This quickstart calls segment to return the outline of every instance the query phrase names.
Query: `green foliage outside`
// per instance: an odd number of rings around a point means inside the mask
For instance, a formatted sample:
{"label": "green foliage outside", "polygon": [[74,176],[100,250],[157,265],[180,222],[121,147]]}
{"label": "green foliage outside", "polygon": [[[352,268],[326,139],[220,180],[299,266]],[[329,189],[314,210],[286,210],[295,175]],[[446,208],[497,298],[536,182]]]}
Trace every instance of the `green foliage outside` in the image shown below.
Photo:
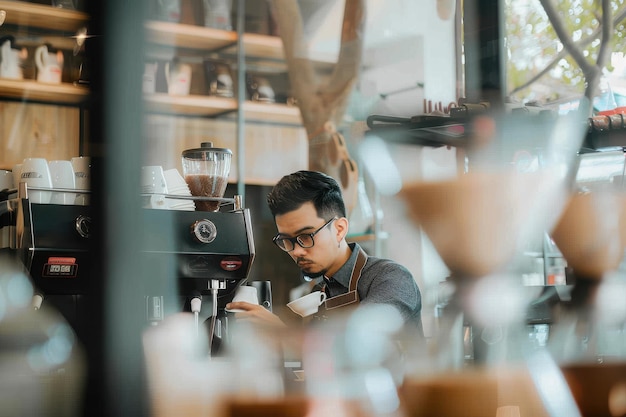
{"label": "green foliage outside", "polygon": [[[539,0],[505,0],[505,14],[506,46],[508,55],[507,66],[507,84],[509,94],[513,100],[520,102],[537,101],[542,105],[546,105],[573,100],[583,96],[586,84],[585,76],[579,66],[564,49]],[[572,0],[568,1],[552,0],[573,42],[582,50],[587,60],[595,65],[600,45],[601,19],[602,12],[599,0]],[[623,52],[626,56],[626,0],[611,0],[612,17],[614,25],[611,47],[612,52]],[[614,70],[609,59],[604,71],[606,75]],[[548,67],[548,72],[535,80],[532,80]]]}

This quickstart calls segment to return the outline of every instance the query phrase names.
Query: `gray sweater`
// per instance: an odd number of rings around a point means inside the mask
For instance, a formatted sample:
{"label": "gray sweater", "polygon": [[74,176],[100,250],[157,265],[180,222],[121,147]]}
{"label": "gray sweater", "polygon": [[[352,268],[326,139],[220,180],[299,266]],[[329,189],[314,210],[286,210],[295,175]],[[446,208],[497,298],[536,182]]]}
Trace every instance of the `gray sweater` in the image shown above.
{"label": "gray sweater", "polygon": [[[383,303],[396,307],[403,317],[406,326],[416,328],[419,335],[423,336],[421,317],[421,293],[411,273],[403,266],[391,260],[369,256],[362,271],[357,290],[361,304]],[[323,277],[326,284],[326,292],[330,298],[347,292],[352,272],[359,250],[359,244],[351,243],[352,254],[348,261],[331,278]]]}

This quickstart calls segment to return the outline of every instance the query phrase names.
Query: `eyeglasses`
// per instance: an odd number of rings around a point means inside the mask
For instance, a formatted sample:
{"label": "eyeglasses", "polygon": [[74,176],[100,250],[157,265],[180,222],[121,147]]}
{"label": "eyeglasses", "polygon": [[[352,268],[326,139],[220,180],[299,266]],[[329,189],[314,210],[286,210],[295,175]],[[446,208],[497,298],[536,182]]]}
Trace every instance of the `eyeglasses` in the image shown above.
{"label": "eyeglasses", "polygon": [[292,238],[282,237],[280,235],[276,235],[273,239],[274,244],[275,244],[281,249],[286,252],[294,250],[296,243],[303,248],[310,248],[314,246],[314,236],[329,225],[335,220],[337,220],[337,217],[333,217],[322,226],[312,233],[304,233]]}

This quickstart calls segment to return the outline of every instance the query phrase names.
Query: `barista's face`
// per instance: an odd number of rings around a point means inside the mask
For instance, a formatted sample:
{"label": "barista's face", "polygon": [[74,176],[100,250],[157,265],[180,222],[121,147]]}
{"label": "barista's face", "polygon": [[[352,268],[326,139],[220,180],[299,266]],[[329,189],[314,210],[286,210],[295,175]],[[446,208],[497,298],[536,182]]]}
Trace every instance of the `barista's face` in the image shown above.
{"label": "barista's face", "polygon": [[[338,270],[343,263],[339,246],[347,231],[347,220],[339,217],[317,232],[314,236],[314,245],[309,248],[303,248],[296,243],[293,250],[288,253],[304,274],[312,278],[326,274],[331,275]],[[275,220],[278,232],[283,237],[295,237],[302,234],[309,234],[314,233],[330,220],[318,217],[313,203],[306,203],[297,210],[276,216]]]}

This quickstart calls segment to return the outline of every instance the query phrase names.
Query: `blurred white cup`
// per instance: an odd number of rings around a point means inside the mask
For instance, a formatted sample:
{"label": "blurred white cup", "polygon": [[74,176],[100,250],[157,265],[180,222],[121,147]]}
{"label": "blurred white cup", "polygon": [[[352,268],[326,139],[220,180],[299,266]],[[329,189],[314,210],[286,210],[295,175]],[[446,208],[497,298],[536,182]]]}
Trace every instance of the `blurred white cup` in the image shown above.
{"label": "blurred white cup", "polygon": [[13,181],[15,188],[19,188],[19,184],[21,181],[21,174],[22,164],[16,164],[12,167]]}
{"label": "blurred white cup", "polygon": [[26,182],[29,188],[28,193],[29,200],[33,203],[47,204],[50,203],[52,194],[50,191],[32,190],[30,188],[52,189],[52,181],[50,171],[48,165],[48,161],[44,158],[25,158],[22,163],[22,168],[20,176],[22,182]]}
{"label": "blurred white cup", "polygon": [[143,166],[141,172],[141,192],[145,194],[163,194],[167,193],[167,187],[163,169],[162,166]]}
{"label": "blurred white cup", "polygon": [[75,183],[76,189],[81,190],[90,190],[91,164],[91,158],[86,156],[80,156],[71,158],[71,164],[73,168],[75,176]]}
{"label": "blurred white cup", "polygon": [[[90,180],[91,176],[91,158],[87,156],[80,156],[78,157],[73,157],[70,161],[74,170],[75,180],[75,188],[78,190],[90,190],[91,188]],[[75,198],[75,204],[80,205],[85,205],[89,204],[89,194],[76,193]]]}
{"label": "blurred white cup", "polygon": [[8,189],[12,189],[15,188],[14,183],[13,174],[11,171],[5,170],[0,170],[0,190]]}
{"label": "blurred white cup", "polygon": [[164,209],[168,208],[167,204],[165,200],[165,196],[168,192],[167,184],[162,166],[143,166],[141,170],[141,181],[140,185],[144,203],[143,206],[147,208]]}
{"label": "blurred white cup", "polygon": [[[240,285],[237,289],[232,301],[235,302],[242,301],[258,305],[259,303],[258,296],[258,292],[256,287],[245,285]],[[232,312],[240,312],[244,310],[236,309],[228,309],[225,311]]]}
{"label": "blurred white cup", "polygon": [[[48,162],[49,167],[52,179],[52,184],[54,189],[75,189],[75,174],[71,162],[67,160],[54,160]],[[70,205],[74,204],[76,198],[75,193],[69,192],[59,192],[55,191],[52,195],[51,203],[54,204]]]}

